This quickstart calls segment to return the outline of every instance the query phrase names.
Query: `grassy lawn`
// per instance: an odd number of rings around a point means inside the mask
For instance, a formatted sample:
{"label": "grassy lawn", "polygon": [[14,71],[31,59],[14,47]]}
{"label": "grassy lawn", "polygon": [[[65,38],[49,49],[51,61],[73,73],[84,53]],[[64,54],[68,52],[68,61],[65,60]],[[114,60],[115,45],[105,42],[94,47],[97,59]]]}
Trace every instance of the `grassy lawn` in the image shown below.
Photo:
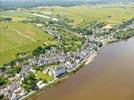
{"label": "grassy lawn", "polygon": [[37,73],[37,77],[40,79],[48,81],[47,82],[52,80],[53,79],[50,75],[46,74],[42,73],[44,72],[38,71]]}

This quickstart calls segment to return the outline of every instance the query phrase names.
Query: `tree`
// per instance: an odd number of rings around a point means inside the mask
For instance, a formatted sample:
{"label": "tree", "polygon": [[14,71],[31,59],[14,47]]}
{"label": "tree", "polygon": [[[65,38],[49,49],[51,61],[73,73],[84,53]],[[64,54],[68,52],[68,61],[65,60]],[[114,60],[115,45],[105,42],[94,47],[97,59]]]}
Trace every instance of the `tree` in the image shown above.
{"label": "tree", "polygon": [[34,77],[36,77],[33,73],[29,73],[28,77],[24,79],[26,80],[22,81],[22,86],[25,90],[29,92],[29,91],[34,90],[35,87],[37,87],[36,82],[36,78]]}
{"label": "tree", "polygon": [[1,76],[0,79],[0,86],[4,85],[4,84],[8,83],[8,79]]}
{"label": "tree", "polygon": [[10,76],[14,77],[17,72],[18,74],[21,70],[22,69],[18,66],[13,66],[12,69],[11,68],[8,72],[9,75],[10,73]]}
{"label": "tree", "polygon": [[32,53],[34,56],[39,56],[41,54],[45,53],[45,49],[41,47],[36,48]]}

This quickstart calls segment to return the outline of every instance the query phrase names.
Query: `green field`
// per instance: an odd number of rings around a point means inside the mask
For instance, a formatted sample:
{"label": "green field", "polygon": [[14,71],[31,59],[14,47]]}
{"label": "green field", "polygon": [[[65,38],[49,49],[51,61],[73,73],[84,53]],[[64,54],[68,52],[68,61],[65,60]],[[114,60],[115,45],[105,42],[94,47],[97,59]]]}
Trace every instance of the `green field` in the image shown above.
{"label": "green field", "polygon": [[55,41],[54,41],[52,37],[46,33],[45,33],[41,30],[30,24],[27,24],[15,22],[1,22],[0,25],[0,41],[1,39],[0,44],[1,44],[0,47],[1,47],[0,50],[0,64],[3,64],[8,62],[14,59],[15,59],[15,54],[21,52],[25,52],[31,50],[32,50],[38,46],[45,43],[51,44],[55,44],[57,42]]}
{"label": "green field", "polygon": [[21,11],[12,10],[8,10],[6,11],[1,11],[0,14],[0,18],[3,17],[10,17],[14,20],[12,21],[19,21],[24,20],[28,18],[33,17],[33,15],[29,12],[25,10]]}
{"label": "green field", "polygon": [[39,71],[37,72],[37,76],[39,79],[46,80],[47,82],[53,79],[52,78],[52,77],[47,74],[42,73],[44,72]]}
{"label": "green field", "polygon": [[[55,7],[57,6],[49,7],[35,8],[19,10],[13,10],[1,11],[0,14],[0,18],[7,17],[13,18],[11,22],[0,22],[0,64],[4,64],[9,62],[15,59],[16,57],[15,55],[18,53],[23,52],[30,51],[41,45],[45,43],[50,44],[57,44],[57,41],[52,38],[49,34],[44,32],[40,29],[36,27],[32,24],[28,23],[21,23],[20,21],[36,17],[37,16],[32,16],[34,15],[30,12],[45,14],[43,15],[48,15],[51,17],[57,15],[65,16],[70,19],[73,19],[73,24],[76,25],[82,24],[94,21],[103,21],[107,23],[108,24],[115,25],[121,23],[121,22],[129,19],[130,18],[134,18],[134,6],[97,6],[81,5],[83,6],[65,7]],[[47,21],[45,18],[41,21]]]}
{"label": "green field", "polygon": [[[9,17],[7,18],[12,18],[12,21],[0,21],[0,64],[5,64],[15,59],[16,59],[16,55],[17,53],[31,51],[37,47],[42,45],[45,44],[51,45],[53,44],[57,44],[57,41],[53,39],[53,37],[49,35],[50,34],[44,32],[40,29],[35,26],[35,25],[28,23],[24,23],[20,22],[23,21],[31,19],[37,17],[33,15],[30,11],[31,10],[24,10],[13,10],[1,11],[0,14],[0,18],[4,18]],[[45,21],[46,21],[46,19],[42,20]]]}
{"label": "green field", "polygon": [[134,17],[134,6],[122,6],[124,7],[120,6],[94,6],[85,5],[81,6],[67,7],[46,7],[43,9],[44,8],[40,9],[37,10],[44,11],[48,11],[56,15],[58,14],[63,16],[67,16],[69,18],[74,20],[74,24],[77,25],[75,24],[80,24],[84,21],[87,22],[91,22],[95,20],[100,21],[104,21],[109,24],[115,25],[121,23],[121,22],[129,19],[130,18]]}

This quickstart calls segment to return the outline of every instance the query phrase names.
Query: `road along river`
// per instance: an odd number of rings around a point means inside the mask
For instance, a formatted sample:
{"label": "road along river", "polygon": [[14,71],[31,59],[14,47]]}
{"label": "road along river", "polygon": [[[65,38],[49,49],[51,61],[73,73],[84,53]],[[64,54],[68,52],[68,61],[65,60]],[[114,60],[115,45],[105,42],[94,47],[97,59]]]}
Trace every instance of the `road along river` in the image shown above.
{"label": "road along river", "polygon": [[59,84],[58,85],[47,90],[44,90],[37,94],[36,96],[32,97],[32,100],[134,100],[134,38],[132,38],[126,41],[122,41],[118,43],[114,43],[103,47],[100,51],[98,55],[96,56],[94,61],[82,68],[69,78]]}

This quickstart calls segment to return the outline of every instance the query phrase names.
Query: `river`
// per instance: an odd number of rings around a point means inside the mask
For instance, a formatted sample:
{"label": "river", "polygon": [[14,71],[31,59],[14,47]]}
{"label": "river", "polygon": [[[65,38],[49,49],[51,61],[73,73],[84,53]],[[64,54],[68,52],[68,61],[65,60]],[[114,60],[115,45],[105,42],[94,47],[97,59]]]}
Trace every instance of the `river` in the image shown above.
{"label": "river", "polygon": [[70,77],[56,86],[51,88],[47,90],[44,90],[37,94],[36,96],[32,97],[32,100],[134,100],[134,38],[132,38],[126,41],[122,41],[118,43],[114,43],[109,45],[104,46],[100,51],[99,53],[91,63],[82,68]]}

